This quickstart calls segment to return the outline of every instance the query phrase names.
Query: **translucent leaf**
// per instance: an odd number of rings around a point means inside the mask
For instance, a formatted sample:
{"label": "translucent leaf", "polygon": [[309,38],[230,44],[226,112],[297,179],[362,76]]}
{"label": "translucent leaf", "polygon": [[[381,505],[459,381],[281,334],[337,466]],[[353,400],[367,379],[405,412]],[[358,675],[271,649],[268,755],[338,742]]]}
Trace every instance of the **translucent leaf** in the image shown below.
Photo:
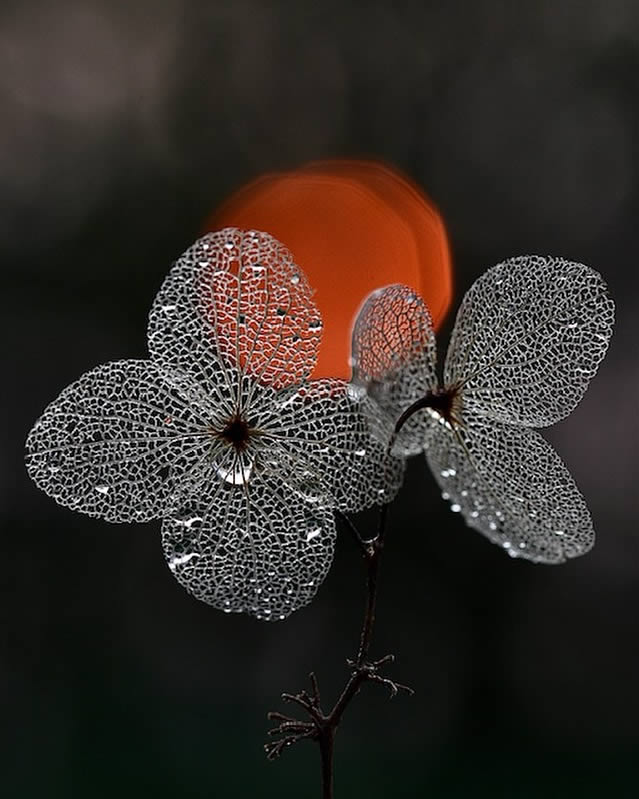
{"label": "translucent leaf", "polygon": [[457,434],[446,424],[433,420],[429,426],[426,455],[430,467],[453,510],[461,513],[469,526],[478,530],[513,556],[544,563],[559,563],[587,552],[594,544],[594,533],[591,519],[584,500],[565,466],[555,451],[537,431],[492,421],[470,414],[465,414],[463,427],[458,428]]}
{"label": "translucent leaf", "polygon": [[184,492],[190,481],[190,474],[198,462],[211,456],[217,445],[211,437],[209,426],[219,418],[220,408],[215,405],[215,398],[203,395],[198,388],[174,376],[171,380],[159,366],[150,361],[124,360],[105,364],[90,371],[69,386],[47,408],[31,430],[26,443],[28,472],[39,488],[65,506],[113,522],[144,521],[160,517],[170,509],[177,488]]}
{"label": "translucent leaf", "polygon": [[313,486],[320,486],[324,495],[332,498],[332,505],[344,511],[356,511],[389,501],[395,496],[402,482],[404,465],[402,461],[387,454],[391,426],[378,407],[366,397],[360,398],[346,382],[338,379],[321,379],[277,394],[264,415],[259,415],[260,436],[269,446],[269,458],[280,464],[281,478],[294,487],[296,474],[311,480]]}
{"label": "translucent leaf", "polygon": [[182,586],[197,598],[228,612],[245,612],[260,619],[273,620],[283,619],[312,599],[330,567],[333,556],[335,529],[332,511],[320,504],[304,502],[290,495],[286,487],[267,473],[263,475],[258,469],[252,480],[242,487],[211,479],[196,500],[187,503],[162,524],[162,536],[164,551],[169,567]]}
{"label": "translucent leaf", "polygon": [[224,365],[234,366],[258,382],[278,388],[298,383],[310,375],[314,367],[321,336],[321,317],[311,298],[312,292],[304,275],[295,264],[289,251],[268,234],[229,228],[203,236],[180,257],[164,282],[152,307],[149,320],[148,340],[151,356],[169,367],[186,371],[205,387],[210,384],[209,364],[220,359]]}
{"label": "translucent leaf", "polygon": [[[430,315],[421,298],[411,289],[402,285],[393,285],[376,291],[368,297],[357,316],[352,337],[353,386],[363,388],[395,423],[406,408],[437,386],[436,365],[436,344]],[[393,451],[395,455],[408,456],[422,451],[424,444],[424,415],[420,412],[411,417],[398,435]]]}
{"label": "translucent leaf", "polygon": [[587,266],[552,257],[524,256],[505,261],[489,270],[475,282],[465,296],[458,313],[446,360],[444,379],[446,386],[462,384],[466,406],[492,419],[530,426],[549,425],[567,416],[580,401],[607,349],[614,321],[614,305],[599,274]]}

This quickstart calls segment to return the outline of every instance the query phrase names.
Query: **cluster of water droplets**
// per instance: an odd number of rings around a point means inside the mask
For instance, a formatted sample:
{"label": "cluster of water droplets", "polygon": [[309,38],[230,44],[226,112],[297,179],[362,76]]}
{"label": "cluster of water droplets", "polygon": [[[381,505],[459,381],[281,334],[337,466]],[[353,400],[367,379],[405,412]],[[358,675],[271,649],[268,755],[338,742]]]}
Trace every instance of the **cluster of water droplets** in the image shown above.
{"label": "cluster of water droplets", "polygon": [[343,380],[308,380],[316,361],[322,325],[308,282],[288,251],[268,234],[228,229],[204,236],[179,259],[164,282],[151,309],[148,333],[150,360],[121,360],[92,369],[63,391],[36,422],[27,440],[27,466],[34,481],[57,501],[73,509],[115,522],[162,520],[162,543],[170,570],[192,595],[228,612],[246,612],[264,619],[282,619],[312,599],[332,562],[335,534],[334,510],[358,510],[393,498],[401,482],[403,462],[389,456],[380,435],[383,427],[366,393],[357,393]]}
{"label": "cluster of water droplets", "polygon": [[[477,280],[461,302],[445,361],[443,386],[437,380],[435,339],[427,309],[411,289],[395,285],[374,293],[363,306],[353,332],[354,380],[376,398],[385,412],[396,420],[412,405],[421,401],[421,409],[411,417],[410,436],[398,436],[396,449],[406,455],[422,450],[453,512],[460,513],[470,527],[476,528],[512,556],[551,564],[586,553],[594,541],[594,531],[586,504],[560,457],[533,427],[552,424],[568,415],[580,400],[606,352],[614,323],[614,306],[601,276],[589,267],[554,257],[525,256],[500,263]],[[441,397],[449,396],[450,408],[441,411]]]}

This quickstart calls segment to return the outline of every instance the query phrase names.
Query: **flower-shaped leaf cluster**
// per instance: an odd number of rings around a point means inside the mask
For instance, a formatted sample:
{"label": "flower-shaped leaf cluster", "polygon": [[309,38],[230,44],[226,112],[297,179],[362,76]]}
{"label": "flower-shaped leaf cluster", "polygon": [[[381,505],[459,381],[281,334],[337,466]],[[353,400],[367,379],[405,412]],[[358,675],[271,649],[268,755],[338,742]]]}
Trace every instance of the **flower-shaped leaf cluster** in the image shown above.
{"label": "flower-shaped leaf cluster", "polygon": [[[462,514],[468,524],[515,556],[538,562],[557,563],[587,552],[595,541],[592,522],[584,500],[560,457],[533,427],[549,425],[567,416],[578,404],[606,352],[614,323],[614,306],[601,276],[587,266],[551,257],[525,256],[508,260],[487,271],[468,291],[459,309],[446,358],[443,385],[437,383],[435,341],[426,307],[408,287],[392,286],[374,294],[364,306],[354,331],[353,348],[354,376],[394,419],[407,419],[410,435],[404,440],[400,429],[394,451],[408,456],[420,445],[451,509]],[[371,363],[370,337],[388,342],[383,361]]]}
{"label": "flower-shaped leaf cluster", "polygon": [[182,585],[196,597],[227,611],[243,611],[263,619],[281,619],[311,600],[331,565],[335,535],[334,510],[357,510],[391,499],[401,483],[402,462],[388,456],[384,417],[369,396],[361,397],[343,380],[309,380],[320,342],[321,322],[305,277],[285,248],[267,234],[226,229],[199,239],[174,265],[152,306],[149,323],[150,360],[123,360],[96,367],[63,391],[36,422],[27,439],[27,467],[37,485],[64,506],[114,522],[162,520],[162,543],[169,567]]}

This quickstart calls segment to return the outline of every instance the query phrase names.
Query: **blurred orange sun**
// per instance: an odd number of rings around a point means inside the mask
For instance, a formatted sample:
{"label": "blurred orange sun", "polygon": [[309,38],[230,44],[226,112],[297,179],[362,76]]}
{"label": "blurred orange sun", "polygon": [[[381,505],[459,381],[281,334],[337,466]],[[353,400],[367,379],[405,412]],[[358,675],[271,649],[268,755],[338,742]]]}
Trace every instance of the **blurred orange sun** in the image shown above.
{"label": "blurred orange sun", "polygon": [[321,349],[312,377],[350,377],[350,338],[355,315],[366,297],[375,289],[394,283],[403,283],[414,289],[424,298],[437,328],[448,310],[452,295],[452,272],[450,252],[444,224],[436,207],[418,187],[394,169],[381,163],[355,160],[333,160],[312,163],[291,172],[268,174],[242,187],[208,218],[204,230],[210,231],[229,226],[268,232],[284,244],[307,275],[324,322]]}

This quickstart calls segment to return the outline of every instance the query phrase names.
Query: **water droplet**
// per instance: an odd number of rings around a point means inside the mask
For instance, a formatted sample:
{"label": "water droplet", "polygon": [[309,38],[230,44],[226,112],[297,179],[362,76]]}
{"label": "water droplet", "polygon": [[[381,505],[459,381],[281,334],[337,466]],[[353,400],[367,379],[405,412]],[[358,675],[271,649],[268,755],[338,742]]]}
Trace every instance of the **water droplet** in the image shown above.
{"label": "water droplet", "polygon": [[165,312],[170,312],[175,310],[177,306],[174,304],[166,304],[161,306],[161,310]]}
{"label": "water droplet", "polygon": [[347,386],[347,393],[348,397],[351,401],[358,402],[362,400],[366,394],[366,388],[362,386],[357,386],[350,382]]}
{"label": "water droplet", "polygon": [[221,467],[217,468],[217,475],[226,482],[232,485],[243,485],[249,481],[252,473],[253,467],[252,461],[245,463],[241,463],[236,461],[231,468]]}
{"label": "water droplet", "polygon": [[279,408],[284,408],[292,404],[295,400],[299,398],[299,394],[297,390],[295,390],[280,404]]}
{"label": "water droplet", "polygon": [[187,511],[174,517],[174,521],[176,525],[183,527],[189,530],[198,523],[203,521],[203,517],[192,513],[191,511]]}
{"label": "water droplet", "polygon": [[490,521],[488,526],[491,531],[496,531],[497,529],[497,525],[494,521]]}
{"label": "water droplet", "polygon": [[366,449],[364,448],[356,450],[355,450],[354,454],[357,456],[361,457],[366,455]]}
{"label": "water droplet", "polygon": [[565,535],[565,531],[563,530],[554,530],[554,533],[557,535],[561,536]]}
{"label": "water droplet", "polygon": [[173,571],[175,571],[177,567],[186,563],[187,563],[195,557],[196,557],[196,553],[191,552],[178,555],[175,555],[169,559],[169,568]]}
{"label": "water droplet", "polygon": [[450,494],[447,492],[442,492],[442,495],[441,495],[444,500],[449,500],[450,498]]}
{"label": "water droplet", "polygon": [[105,484],[96,484],[94,487],[95,491],[103,495],[107,495],[109,492],[109,486]]}
{"label": "water droplet", "polygon": [[309,330],[313,330],[320,329],[322,326],[322,321],[319,319],[315,319],[317,320],[313,320],[309,321],[308,326]]}
{"label": "water droplet", "polygon": [[452,512],[456,513],[461,511],[461,507],[459,504],[455,503],[452,503],[450,508]]}
{"label": "water droplet", "polygon": [[321,528],[316,528],[306,533],[306,541],[309,542],[318,537],[321,533]]}
{"label": "water droplet", "polygon": [[300,276],[298,273],[294,273],[290,278],[290,282],[295,285],[299,283],[300,281]]}

